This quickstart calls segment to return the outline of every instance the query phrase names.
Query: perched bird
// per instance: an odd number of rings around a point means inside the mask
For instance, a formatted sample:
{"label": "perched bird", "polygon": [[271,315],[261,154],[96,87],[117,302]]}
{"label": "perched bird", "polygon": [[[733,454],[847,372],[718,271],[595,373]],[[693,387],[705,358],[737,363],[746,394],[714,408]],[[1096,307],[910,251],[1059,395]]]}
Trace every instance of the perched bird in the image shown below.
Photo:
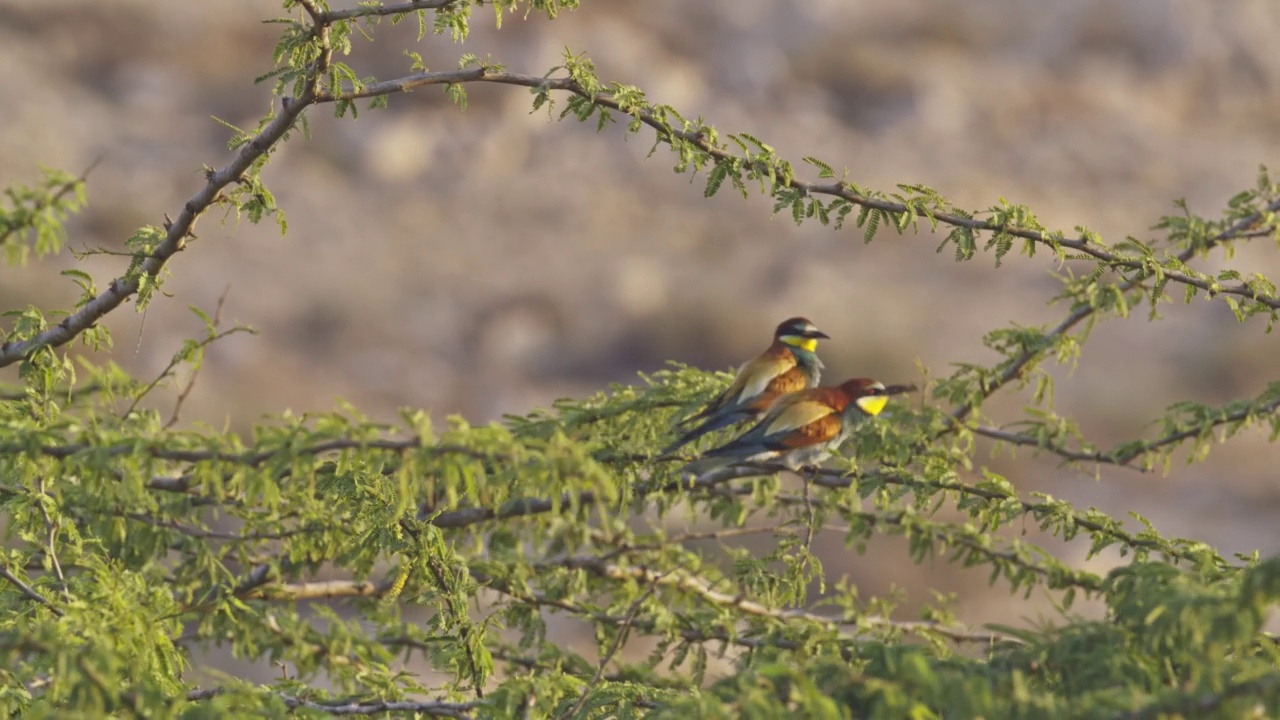
{"label": "perched bird", "polygon": [[889,394],[908,390],[913,386],[895,386],[888,390],[879,382],[865,378],[855,378],[835,387],[815,387],[792,393],[779,399],[757,424],[733,441],[704,453],[702,457],[686,465],[683,471],[698,474],[732,463],[779,462],[793,470],[818,464],[837,450],[861,421],[878,415],[886,405]]}
{"label": "perched bird", "polygon": [[777,398],[788,393],[817,386],[823,366],[816,354],[818,338],[830,338],[805,317],[794,317],[782,322],[775,330],[773,343],[761,354],[741,365],[731,385],[699,412],[681,422],[680,426],[697,425],[684,431],[677,440],[663,449],[662,455],[666,455],[710,432],[750,419],[759,419]]}

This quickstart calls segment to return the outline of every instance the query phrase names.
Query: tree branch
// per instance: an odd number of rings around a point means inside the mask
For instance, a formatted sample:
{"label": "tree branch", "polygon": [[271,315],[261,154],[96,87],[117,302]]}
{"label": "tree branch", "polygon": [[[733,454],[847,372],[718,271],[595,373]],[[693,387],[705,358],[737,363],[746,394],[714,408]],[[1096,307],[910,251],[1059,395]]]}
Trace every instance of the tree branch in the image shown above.
{"label": "tree branch", "polygon": [[[203,361],[195,366],[185,385],[177,397],[169,419],[161,429],[167,430],[176,425],[180,418],[180,413],[183,406],[194,387],[203,366]],[[212,320],[210,330],[217,331],[220,327],[223,308],[231,286],[228,284],[218,299]]]}
{"label": "tree branch", "polygon": [[224,167],[208,174],[205,186],[189,199],[167,230],[165,237],[142,262],[139,277],[121,276],[111,281],[107,289],[58,323],[29,339],[0,345],[0,368],[20,361],[35,349],[46,346],[61,346],[92,326],[139,290],[142,276],[156,277],[170,258],[185,248],[188,235],[192,233],[197,220],[217,199],[222,189],[237,180],[289,130],[302,112],[313,100],[308,91],[291,102],[284,102],[280,113],[260,132],[240,148],[234,159]]}
{"label": "tree branch", "polygon": [[405,14],[415,11],[433,9],[443,9],[465,0],[414,0],[414,1],[395,4],[359,7],[350,9],[319,12],[312,16],[320,23],[328,25],[338,21],[348,20],[366,17],[375,17]]}
{"label": "tree branch", "polygon": [[970,426],[966,428],[978,435],[1010,444],[1037,448],[1059,456],[1068,461],[1108,464],[1147,472],[1147,468],[1135,467],[1132,462],[1159,450],[1208,433],[1221,426],[1244,421],[1254,416],[1266,416],[1280,411],[1280,398],[1258,405],[1251,405],[1232,412],[1225,413],[1205,424],[1170,433],[1152,440],[1138,443],[1126,449],[1127,443],[1107,451],[1080,451],[1046,442],[1032,436],[984,425]]}
{"label": "tree branch", "polygon": [[323,702],[307,700],[283,694],[277,694],[291,710],[301,708],[333,715],[370,715],[386,713],[421,714],[434,717],[446,717],[461,720],[471,720],[470,711],[482,705],[482,701],[458,702],[428,701],[417,701]]}
{"label": "tree branch", "polygon": [[[478,702],[410,701],[315,701],[280,693],[271,693],[281,699],[287,707],[294,710],[305,709],[332,715],[371,715],[385,713],[421,714],[433,717],[443,717],[468,720],[472,717],[469,713],[482,704]],[[213,688],[193,690],[186,695],[187,702],[201,702],[217,697],[228,691],[223,686]]]}
{"label": "tree branch", "polygon": [[241,595],[245,599],[279,599],[293,601],[301,600],[328,599],[343,597],[381,597],[395,585],[394,581],[386,581],[379,583],[364,581],[340,580],[293,583],[277,585],[266,585]]}
{"label": "tree branch", "polygon": [[[650,583],[646,589],[629,607],[623,619],[609,648],[599,660],[594,674],[583,690],[575,704],[559,716],[559,720],[569,720],[576,717],[588,700],[592,691],[599,685],[603,678],[606,668],[620,649],[628,636],[637,614],[642,606],[655,592],[658,586],[656,583]],[[673,570],[662,575],[670,574]]]}
{"label": "tree branch", "polygon": [[[1238,221],[1200,246],[1188,247],[1175,257],[1181,264],[1188,261],[1198,252],[1205,251],[1225,242],[1256,232],[1256,225],[1263,220],[1266,214],[1280,212],[1280,199],[1267,205],[1262,212],[1255,213]],[[1026,366],[1044,353],[1043,348],[1025,349],[1001,374],[997,380],[981,388],[981,403],[1011,381],[1021,376]],[[1098,308],[1086,304],[1076,308],[1043,339],[1049,340],[1063,335],[1084,320],[1097,312]],[[963,421],[975,410],[979,403],[963,403],[950,414],[957,421]],[[1119,284],[1119,292],[1126,293],[1141,284],[1146,278],[1134,277]],[[1276,233],[1276,226],[1270,225],[1269,232]],[[943,430],[944,435],[954,429]],[[1270,305],[1274,308],[1280,305]]]}
{"label": "tree branch", "polygon": [[[34,219],[43,211],[51,207],[55,207],[64,198],[86,182],[89,174],[103,159],[99,156],[93,160],[80,176],[71,180],[60,184],[55,192],[39,198],[32,204],[28,213],[13,213],[10,218],[23,216]],[[11,222],[7,217],[5,222],[0,223],[0,246],[4,245],[13,235],[21,230],[30,226],[21,222]]]}
{"label": "tree branch", "polygon": [[29,599],[42,605],[49,609],[53,614],[60,617],[64,614],[62,610],[52,604],[37,591],[12,573],[5,565],[0,564],[0,577],[6,580],[15,586],[25,596]]}
{"label": "tree branch", "polygon": [[[0,455],[38,454],[59,459],[66,459],[85,452],[99,453],[108,456],[127,455],[137,451],[153,459],[190,463],[213,461],[256,468],[276,456],[283,450],[274,449],[255,452],[229,453],[213,450],[178,450],[156,445],[139,446],[135,444],[121,443],[109,446],[96,446],[88,444],[55,445],[39,446],[34,448],[11,444],[0,446]],[[370,449],[404,452],[424,447],[420,439],[415,437],[402,439],[363,439],[345,438],[322,442],[290,451],[302,456],[314,456],[347,450]],[[445,445],[431,446],[442,454],[470,455],[482,459],[490,456],[465,447]],[[160,478],[155,481],[158,489],[179,490],[181,478]]]}
{"label": "tree branch", "polygon": [[[424,72],[366,85],[357,90],[321,93],[314,101],[318,103],[345,101],[387,95],[429,85],[480,82],[507,84],[567,92],[586,98],[596,105],[625,113],[653,128],[664,142],[674,139],[695,145],[717,161],[745,160],[712,144],[703,133],[675,129],[646,108],[626,108],[608,93],[589,93],[571,78],[551,78],[514,73],[482,66],[452,71]],[[865,208],[896,214],[910,213],[922,219],[976,231],[999,232],[1031,241],[1053,249],[1064,247],[1085,254],[1114,268],[1139,272],[1124,283],[1130,287],[1146,280],[1153,271],[1151,259],[1120,256],[1085,237],[1074,238],[1056,237],[1052,233],[1009,226],[954,213],[916,210],[904,204],[856,193],[845,183],[818,184],[780,175],[775,184],[805,193],[838,197]],[[1242,282],[1216,288],[1209,282],[1172,268],[1160,267],[1160,274],[1170,280],[1212,293],[1242,296],[1275,310],[1280,310],[1280,298],[1257,292]],[[1205,244],[1187,249],[1176,257],[1182,264],[1196,253],[1244,233],[1256,233],[1264,214],[1260,212],[1243,219]],[[1266,212],[1280,210],[1279,200],[1267,205]]]}
{"label": "tree branch", "polygon": [[[760,612],[751,612],[737,607],[741,612],[776,621],[803,620],[830,627],[846,627],[862,625],[900,631],[914,635],[934,634],[961,643],[994,644],[1000,642],[1021,642],[1017,638],[997,633],[982,633],[930,621],[899,621],[874,615],[830,617],[795,609],[771,608],[715,591],[703,584],[704,588],[713,593],[712,598],[702,598],[720,606],[732,606],[737,600]],[[620,626],[625,620],[624,616],[607,614],[565,598],[553,597],[534,591],[514,588],[504,580],[477,571],[472,574],[486,588],[507,596],[516,601],[537,606],[558,609],[594,622]],[[695,629],[683,629],[678,632],[685,639],[694,642],[723,642],[748,648],[756,648],[762,644],[793,649],[800,646],[785,640],[773,639],[763,642],[741,633],[706,632]],[[649,634],[660,630],[648,620],[634,619],[633,624]],[[617,571],[618,577],[609,578],[608,573],[599,575],[610,579],[645,579],[630,576],[626,570]],[[841,639],[856,642],[859,638],[845,635]],[[728,605],[715,601],[722,598]],[[637,569],[655,576],[659,574]]]}

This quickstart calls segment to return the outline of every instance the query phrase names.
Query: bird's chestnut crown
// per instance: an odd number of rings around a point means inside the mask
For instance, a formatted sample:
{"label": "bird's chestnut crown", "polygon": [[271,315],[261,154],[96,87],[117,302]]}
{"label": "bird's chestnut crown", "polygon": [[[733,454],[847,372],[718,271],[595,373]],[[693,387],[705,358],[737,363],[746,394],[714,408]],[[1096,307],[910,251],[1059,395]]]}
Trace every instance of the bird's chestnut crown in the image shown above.
{"label": "bird's chestnut crown", "polygon": [[871,416],[876,416],[883,410],[887,403],[888,397],[885,386],[880,382],[867,378],[855,378],[842,383],[840,388],[862,411]]}

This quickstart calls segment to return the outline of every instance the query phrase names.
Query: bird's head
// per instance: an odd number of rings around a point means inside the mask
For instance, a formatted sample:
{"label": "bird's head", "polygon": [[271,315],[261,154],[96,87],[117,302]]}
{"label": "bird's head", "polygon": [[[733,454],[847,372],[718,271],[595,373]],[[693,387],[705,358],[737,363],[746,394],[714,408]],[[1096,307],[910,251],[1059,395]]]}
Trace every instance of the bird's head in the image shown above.
{"label": "bird's head", "polygon": [[838,388],[844,393],[848,400],[869,416],[877,416],[887,404],[888,394],[884,385],[877,381],[867,378],[855,378],[842,383]]}
{"label": "bird's head", "polygon": [[828,335],[821,331],[810,321],[803,317],[795,317],[784,321],[776,328],[774,336],[776,340],[796,348],[812,353],[816,351],[818,338],[829,339]]}

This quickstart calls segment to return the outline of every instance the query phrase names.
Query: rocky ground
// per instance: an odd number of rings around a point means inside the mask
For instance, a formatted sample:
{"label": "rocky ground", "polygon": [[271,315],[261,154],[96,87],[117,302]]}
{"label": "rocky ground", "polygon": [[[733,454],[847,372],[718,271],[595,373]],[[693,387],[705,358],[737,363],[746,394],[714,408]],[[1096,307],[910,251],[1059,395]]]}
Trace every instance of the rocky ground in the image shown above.
{"label": "rocky ground", "polygon": [[[1056,288],[1048,258],[1010,258],[998,272],[986,256],[964,265],[933,251],[941,238],[885,233],[869,246],[854,228],[839,232],[771,217],[769,201],[725,193],[711,201],[660,152],[647,159],[651,141],[529,113],[530,96],[519,88],[475,87],[465,114],[432,88],[393,99],[390,110],[362,113],[358,123],[313,114],[311,142],[289,142],[265,175],[291,225],[283,239],[272,226],[206,217],[191,248],[172,262],[167,292],[143,317],[123,311],[110,319],[118,359],[140,375],[154,375],[200,326],[186,306],[211,307],[229,286],[225,316],[261,329],[218,344],[187,407],[186,418],[246,428],[264,412],[326,410],[340,397],[380,418],[408,405],[482,421],[593,391],[675,359],[721,369],[758,350],[779,318],[805,313],[835,338],[823,352],[831,377],[868,373],[893,381],[915,379],[917,361],[943,375],[954,362],[988,362],[981,333],[1011,323],[1050,324],[1067,311],[1045,305]],[[596,60],[601,77],[627,82],[723,131],[750,131],[790,158],[820,156],[868,188],[925,183],[964,207],[987,207],[1001,197],[1031,206],[1049,227],[1088,226],[1108,239],[1159,237],[1151,227],[1179,196],[1207,215],[1253,181],[1259,164],[1280,165],[1280,57],[1274,51],[1280,8],[1266,3],[1211,5],[1187,0],[894,2],[715,0],[590,0],[553,23],[514,15],[496,32],[487,7],[465,47],[432,36],[416,47],[432,68],[452,67],[463,50],[536,74],[555,66],[565,45]],[[102,158],[89,179],[90,208],[71,225],[73,246],[117,248],[141,224],[158,224],[200,186],[202,166],[224,163],[228,133],[213,117],[250,127],[269,105],[269,89],[250,81],[270,68],[274,4],[239,0],[202,3],[63,0],[57,13],[38,3],[9,3],[0,18],[0,183],[34,179],[41,165],[77,171]],[[1144,313],[1098,326],[1076,372],[1059,377],[1058,404],[1103,445],[1133,436],[1174,399],[1219,402],[1255,394],[1276,377],[1276,345],[1259,320],[1237,325],[1224,305],[1202,301],[1165,308],[1163,322],[1148,324]],[[1120,514],[1138,510],[1168,534],[1195,536],[1230,551],[1280,551],[1276,449],[1259,433],[1234,440],[1207,464],[1175,467],[1168,477],[1107,469],[1099,479],[1023,453],[991,462],[1019,485]],[[985,591],[985,575],[941,576],[939,569],[878,561],[874,552],[846,566],[869,590],[895,583],[920,600],[936,584],[961,591],[961,614],[973,620],[1009,619],[1004,591]],[[0,306],[66,307],[75,289],[55,275],[73,261],[62,257],[4,276]],[[357,43],[353,61],[361,74],[389,77],[408,68],[401,51],[414,37],[408,23],[388,32],[404,42]],[[1241,248],[1229,265],[1280,277],[1275,244]],[[94,257],[85,262],[102,281],[121,269],[119,257]]]}

